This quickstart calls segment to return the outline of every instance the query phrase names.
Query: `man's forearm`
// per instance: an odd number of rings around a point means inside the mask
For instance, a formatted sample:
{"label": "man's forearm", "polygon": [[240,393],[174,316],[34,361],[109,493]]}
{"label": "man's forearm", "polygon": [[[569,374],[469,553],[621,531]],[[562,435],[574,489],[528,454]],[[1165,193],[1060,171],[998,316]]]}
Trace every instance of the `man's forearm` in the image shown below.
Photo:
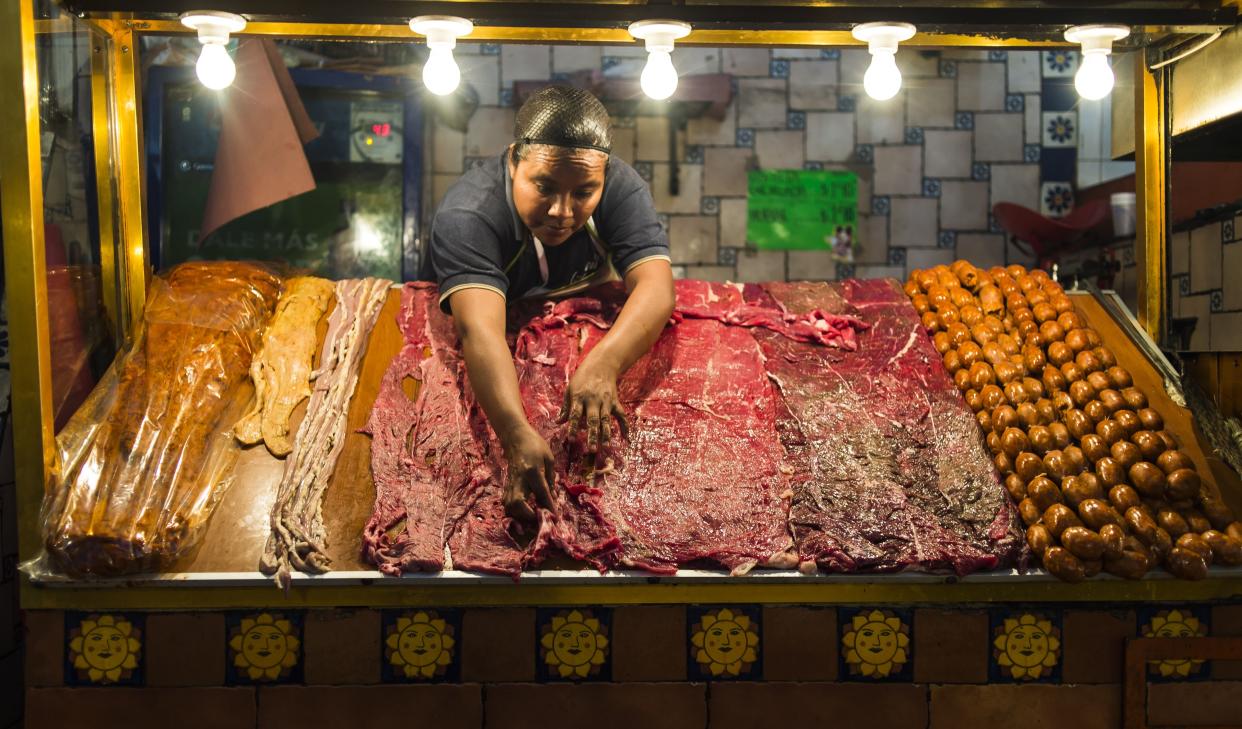
{"label": "man's forearm", "polygon": [[502,443],[507,443],[515,432],[528,425],[521,401],[516,372],[511,355],[502,336],[466,336],[463,340],[463,351],[472,388],[490,423]]}
{"label": "man's forearm", "polygon": [[610,330],[588,357],[598,358],[615,369],[618,375],[624,372],[638,359],[650,349],[667,323],[674,304],[672,288],[666,282],[659,279],[640,280],[630,293],[626,302]]}

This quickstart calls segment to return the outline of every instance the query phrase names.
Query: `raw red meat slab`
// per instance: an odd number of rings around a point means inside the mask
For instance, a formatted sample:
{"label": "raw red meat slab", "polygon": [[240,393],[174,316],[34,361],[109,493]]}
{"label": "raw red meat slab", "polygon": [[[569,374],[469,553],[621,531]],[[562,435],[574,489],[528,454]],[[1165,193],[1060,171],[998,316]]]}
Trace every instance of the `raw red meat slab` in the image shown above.
{"label": "raw red meat slab", "polygon": [[891,280],[823,284],[766,284],[766,290],[792,312],[806,311],[812,306],[826,306],[831,312],[857,315],[871,326],[859,336],[857,352],[810,346],[767,332],[755,332],[767,358],[768,372],[784,394],[780,436],[794,469],[790,517],[801,560],[828,571],[953,570],[960,574],[1012,563],[1024,555],[1024,543],[1012,507],[985,452],[977,424],[950,379],[907,298]]}

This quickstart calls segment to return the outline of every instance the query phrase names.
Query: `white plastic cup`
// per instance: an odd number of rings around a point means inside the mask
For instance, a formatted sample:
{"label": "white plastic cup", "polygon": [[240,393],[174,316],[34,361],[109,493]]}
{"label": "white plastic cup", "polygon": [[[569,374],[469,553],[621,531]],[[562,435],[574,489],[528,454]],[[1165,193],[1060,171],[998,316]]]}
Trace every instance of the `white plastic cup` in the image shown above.
{"label": "white plastic cup", "polygon": [[1136,228],[1136,193],[1130,192],[1111,193],[1110,199],[1114,236],[1119,238],[1135,236]]}

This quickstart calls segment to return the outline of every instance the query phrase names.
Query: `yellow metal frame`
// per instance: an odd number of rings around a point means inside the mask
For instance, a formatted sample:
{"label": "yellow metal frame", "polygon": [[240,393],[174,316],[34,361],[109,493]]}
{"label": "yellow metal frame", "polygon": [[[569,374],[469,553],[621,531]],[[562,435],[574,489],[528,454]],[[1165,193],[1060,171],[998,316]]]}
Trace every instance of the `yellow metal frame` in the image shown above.
{"label": "yellow metal frame", "polygon": [[[768,603],[977,603],[999,601],[1093,601],[1204,600],[1235,598],[1242,592],[1242,580],[1216,578],[1196,583],[1173,580],[1094,582],[1086,586],[1047,582],[903,583],[879,577],[865,582],[790,584],[721,583],[699,584],[433,586],[383,582],[368,585],[296,587],[286,596],[273,587],[35,587],[23,574],[21,596],[26,608],[214,608],[275,605],[458,605],[678,603],[740,601]],[[40,550],[39,509],[45,485],[55,466],[50,401],[50,369],[39,144],[38,88],[34,41],[37,34],[70,31],[79,20],[34,21],[31,0],[0,1],[0,98],[19,100],[0,105],[0,171],[10,323],[15,444],[19,500],[21,559],[33,559]],[[143,154],[136,39],[142,33],[186,33],[178,22],[114,18],[85,20],[98,34],[92,66],[93,114],[106,306],[122,334],[141,314],[150,274],[146,249]],[[1165,292],[1165,109],[1158,81],[1139,60],[1141,87],[1136,99],[1140,191],[1139,208],[1140,316],[1153,335],[1158,335]],[[847,31],[699,30],[685,40],[692,45],[817,46],[856,46]],[[245,34],[410,42],[414,39],[403,25],[344,25],[258,22],[249,25]],[[620,29],[481,27],[471,37],[471,41],[604,43],[630,44],[629,35]],[[1059,42],[980,36],[919,34],[907,46],[1039,48],[1066,45]]]}
{"label": "yellow metal frame", "polygon": [[1166,306],[1168,266],[1167,255],[1167,179],[1166,158],[1168,141],[1166,137],[1168,114],[1165,83],[1168,77],[1166,69],[1151,71],[1147,52],[1135,52],[1135,143],[1137,209],[1135,257],[1139,275],[1137,283],[1137,319],[1155,342],[1162,342]]}

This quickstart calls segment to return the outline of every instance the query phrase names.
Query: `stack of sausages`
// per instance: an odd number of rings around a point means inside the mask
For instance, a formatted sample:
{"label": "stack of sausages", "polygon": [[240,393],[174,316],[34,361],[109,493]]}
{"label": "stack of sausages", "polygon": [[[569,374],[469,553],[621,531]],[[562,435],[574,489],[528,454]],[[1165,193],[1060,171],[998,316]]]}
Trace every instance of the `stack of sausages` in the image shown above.
{"label": "stack of sausages", "polygon": [[997,468],[1028,529],[1027,540],[1048,571],[1066,581],[1079,581],[1103,571],[1136,580],[1158,564],[1183,579],[1203,579],[1210,564],[1242,565],[1242,526],[1213,488],[1204,485],[1191,460],[1116,358],[1080,315],[1062,288],[1044,272],[1015,265],[982,270],[965,261],[912,272],[904,287],[950,373],[978,419]]}

